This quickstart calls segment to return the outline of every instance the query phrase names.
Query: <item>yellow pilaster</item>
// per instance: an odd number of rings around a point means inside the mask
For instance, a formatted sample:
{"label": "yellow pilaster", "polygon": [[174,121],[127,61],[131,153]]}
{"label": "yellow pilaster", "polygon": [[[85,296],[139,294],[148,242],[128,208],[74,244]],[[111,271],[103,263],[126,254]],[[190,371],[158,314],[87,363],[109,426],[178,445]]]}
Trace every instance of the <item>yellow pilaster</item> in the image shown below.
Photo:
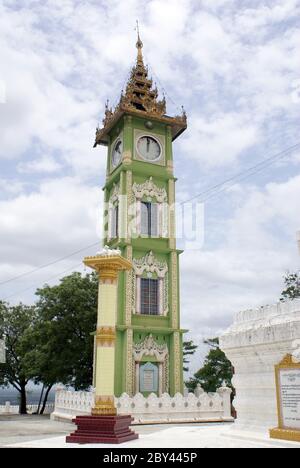
{"label": "yellow pilaster", "polygon": [[117,305],[118,273],[123,270],[130,270],[132,267],[132,263],[117,253],[106,248],[104,253],[96,256],[84,258],[84,264],[98,271],[99,279],[98,309],[96,339],[96,358],[93,364],[97,366],[94,370],[96,395],[95,393],[95,406],[92,410],[92,415],[116,415],[116,409],[114,403],[115,352]]}

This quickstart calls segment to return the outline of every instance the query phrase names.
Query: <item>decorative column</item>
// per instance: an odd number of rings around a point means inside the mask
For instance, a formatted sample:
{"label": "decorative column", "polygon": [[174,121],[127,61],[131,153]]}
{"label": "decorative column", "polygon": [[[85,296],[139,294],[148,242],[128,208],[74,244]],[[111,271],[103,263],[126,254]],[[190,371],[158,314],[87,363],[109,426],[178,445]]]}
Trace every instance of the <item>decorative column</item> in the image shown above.
{"label": "decorative column", "polygon": [[223,418],[229,420],[227,419],[232,419],[231,403],[231,399],[232,389],[227,387],[225,382],[224,381],[221,388],[217,389],[217,392],[223,400],[223,412],[224,410]]}
{"label": "decorative column", "polygon": [[138,438],[128,427],[132,421],[131,416],[117,416],[117,411],[114,402],[116,325],[117,315],[117,297],[118,275],[120,271],[130,270],[133,266],[130,261],[122,257],[120,250],[111,250],[106,246],[102,252],[95,256],[84,258],[84,264],[96,270],[99,276],[99,287],[96,344],[96,357],[94,361],[95,389],[95,403],[92,409],[92,416],[79,416],[74,420],[79,430],[67,437],[66,442],[93,443],[119,443]]}
{"label": "decorative column", "polygon": [[158,396],[161,397],[163,393],[163,363],[161,362],[158,363],[159,371],[159,385]]}
{"label": "decorative column", "polygon": [[138,394],[140,390],[140,362],[136,362],[135,365],[135,393]]}
{"label": "decorative column", "polygon": [[104,255],[93,257],[89,257],[84,260],[85,265],[95,269],[99,275],[99,289],[98,310],[96,340],[97,345],[96,352],[96,358],[95,385],[96,389],[95,396],[95,406],[92,410],[92,415],[116,415],[116,410],[114,404],[115,357],[116,326],[117,300],[117,293],[118,273],[122,270],[126,270],[131,268],[131,263],[120,256]]}

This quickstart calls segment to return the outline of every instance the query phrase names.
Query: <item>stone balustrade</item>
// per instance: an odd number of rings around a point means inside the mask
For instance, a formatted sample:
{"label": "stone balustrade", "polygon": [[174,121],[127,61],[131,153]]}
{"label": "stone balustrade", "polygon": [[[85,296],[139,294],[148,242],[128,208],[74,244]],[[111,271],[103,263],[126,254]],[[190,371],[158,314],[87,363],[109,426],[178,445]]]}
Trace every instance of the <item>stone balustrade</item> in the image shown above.
{"label": "stone balustrade", "polygon": [[[155,394],[145,397],[140,393],[131,398],[125,393],[119,398],[115,398],[115,405],[119,415],[130,414],[134,417],[134,424],[152,423],[159,422],[185,422],[208,421],[231,421],[231,400],[230,402],[231,389],[224,387],[218,389],[216,393],[205,393],[199,386],[194,393],[190,393],[186,395],[177,394],[171,398],[167,393],[158,398]],[[94,396],[93,392],[73,392],[58,388],[56,392],[55,409],[50,418],[57,420],[69,420],[78,415],[85,415],[90,414],[94,401]]]}
{"label": "stone balustrade", "polygon": [[[270,305],[266,305],[255,309],[251,309],[239,312],[235,315],[235,319],[233,324],[230,328],[231,332],[235,330],[240,332],[246,329],[261,328],[261,324],[266,325],[266,321],[271,320],[273,324],[276,316],[278,320],[282,321],[283,317],[286,317],[288,321],[293,314],[298,314],[300,309],[300,300],[296,299],[292,301],[280,302]],[[227,339],[231,335],[228,333],[222,337],[223,341]]]}
{"label": "stone balustrade", "polygon": [[[17,405],[11,405],[9,401],[4,405],[0,405],[0,415],[14,415],[19,413],[19,406]],[[38,405],[27,405],[27,410],[28,414],[32,414],[36,412],[38,408]],[[44,414],[48,414],[52,413],[54,409],[54,404],[52,403],[48,403],[50,404],[47,404],[45,409]]]}

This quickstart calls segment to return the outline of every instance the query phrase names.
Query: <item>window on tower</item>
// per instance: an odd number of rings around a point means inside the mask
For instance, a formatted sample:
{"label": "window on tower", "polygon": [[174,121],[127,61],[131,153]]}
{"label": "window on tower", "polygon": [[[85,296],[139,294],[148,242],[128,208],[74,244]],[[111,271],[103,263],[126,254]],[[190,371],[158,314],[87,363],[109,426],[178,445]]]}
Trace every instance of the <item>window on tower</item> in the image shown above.
{"label": "window on tower", "polygon": [[141,314],[146,315],[159,315],[159,281],[156,279],[141,278]]}
{"label": "window on tower", "polygon": [[112,207],[111,212],[111,233],[110,237],[113,239],[114,239],[118,238],[119,234],[119,207],[120,206],[116,205]]}
{"label": "window on tower", "polygon": [[154,237],[158,236],[158,204],[149,202],[141,202],[141,235],[150,237]]}

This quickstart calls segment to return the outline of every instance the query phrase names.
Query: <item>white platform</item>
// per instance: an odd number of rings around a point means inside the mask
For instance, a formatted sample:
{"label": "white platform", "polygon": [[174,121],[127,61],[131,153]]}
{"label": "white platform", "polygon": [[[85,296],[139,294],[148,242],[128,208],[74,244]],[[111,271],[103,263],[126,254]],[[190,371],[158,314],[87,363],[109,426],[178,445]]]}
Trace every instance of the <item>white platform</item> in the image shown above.
{"label": "white platform", "polygon": [[245,434],[241,437],[232,437],[232,424],[214,424],[210,425],[190,425],[186,426],[180,425],[163,429],[158,425],[156,431],[154,426],[151,434],[141,434],[139,439],[121,445],[91,444],[86,445],[70,444],[65,444],[65,437],[56,437],[22,443],[12,444],[7,447],[30,448],[113,448],[211,448],[288,448],[300,448],[300,444],[291,442],[287,442],[273,441],[264,437],[258,438],[252,434]]}
{"label": "white platform", "polygon": [[280,363],[287,354],[292,354],[296,360],[300,355],[300,300],[286,302],[238,313],[232,325],[220,338],[220,346],[232,364],[235,369],[233,384],[236,390],[236,397],[234,401],[234,405],[237,411],[237,419],[234,430],[256,433],[262,437],[267,437],[270,429],[278,426],[275,375],[275,365]]}

